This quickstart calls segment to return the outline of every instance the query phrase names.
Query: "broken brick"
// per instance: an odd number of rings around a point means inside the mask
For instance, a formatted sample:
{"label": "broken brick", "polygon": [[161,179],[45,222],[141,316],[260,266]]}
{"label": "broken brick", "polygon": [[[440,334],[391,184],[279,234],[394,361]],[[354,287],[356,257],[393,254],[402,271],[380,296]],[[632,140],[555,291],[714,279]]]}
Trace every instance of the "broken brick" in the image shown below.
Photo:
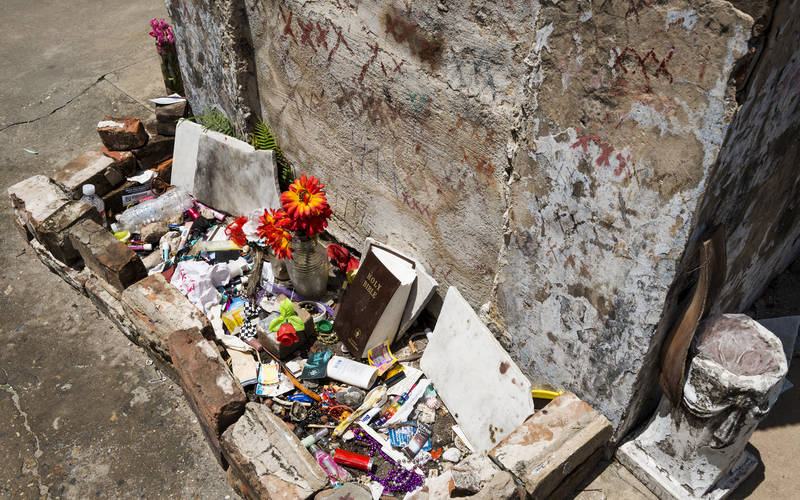
{"label": "broken brick", "polygon": [[214,338],[214,332],[208,319],[182,294],[158,272],[141,280],[123,291],[121,300],[126,313],[131,321],[136,327],[140,339],[137,343],[167,363],[171,363],[167,341],[168,337],[176,330],[198,328],[205,338]]}
{"label": "broken brick", "polygon": [[11,200],[15,215],[15,220],[28,240],[34,237],[39,238],[39,227],[46,219],[55,213],[69,201],[69,197],[50,179],[43,175],[36,175],[10,186],[7,191]]}
{"label": "broken brick", "polygon": [[69,230],[83,220],[90,220],[97,224],[102,224],[102,216],[94,206],[78,200],[70,200],[58,209],[38,227],[38,239],[50,252],[55,258],[67,264],[71,265],[80,258],[79,252],[75,249],[69,236]]}
{"label": "broken brick", "polygon": [[522,480],[529,495],[535,498],[547,498],[565,479],[569,474],[585,463],[595,452],[606,444],[612,433],[612,428],[608,419],[571,393],[565,393],[556,398],[512,432],[489,453],[495,458],[509,471]]}
{"label": "broken brick", "polygon": [[109,192],[114,187],[106,176],[106,170],[110,168],[116,168],[114,160],[97,151],[90,151],[85,153],[64,165],[51,175],[51,179],[72,195],[75,200],[82,196],[82,186],[86,184],[94,184],[96,195],[101,196]]}
{"label": "broken brick", "polygon": [[229,465],[245,488],[249,498],[258,499],[262,498],[283,499],[308,498],[328,484],[328,479],[324,471],[286,424],[264,405],[248,403],[244,413],[237,422],[222,434],[221,441],[224,453]]}
{"label": "broken brick", "polygon": [[199,329],[191,328],[173,332],[168,339],[169,352],[181,386],[197,416],[203,430],[218,458],[221,458],[220,435],[241,416],[245,408],[246,396],[241,386],[231,373],[212,342],[204,338]]}
{"label": "broken brick", "polygon": [[158,134],[168,136],[174,136],[176,127],[178,120],[185,117],[187,106],[186,100],[181,102],[165,105],[157,105],[155,111],[157,123],[156,130]]}
{"label": "broken brick", "polygon": [[123,176],[126,177],[133,175],[137,169],[137,164],[136,159],[132,152],[128,151],[112,151],[102,145],[101,151],[104,155],[114,160],[118,169]]}
{"label": "broken brick", "polygon": [[139,168],[143,170],[157,168],[159,164],[164,162],[172,157],[174,145],[174,137],[159,135],[151,135],[147,144],[140,148],[132,150],[132,151],[138,162]]}
{"label": "broken brick", "polygon": [[80,254],[86,266],[115,289],[121,291],[143,278],[148,274],[138,255],[125,244],[118,240],[107,230],[92,220],[83,220],[73,226],[68,233],[73,246]]}
{"label": "broken brick", "polygon": [[144,146],[148,140],[148,136],[141,121],[137,118],[133,117],[128,117],[114,118],[109,116],[105,116],[102,121],[98,123],[97,131],[103,143],[109,150],[116,151],[126,151]]}

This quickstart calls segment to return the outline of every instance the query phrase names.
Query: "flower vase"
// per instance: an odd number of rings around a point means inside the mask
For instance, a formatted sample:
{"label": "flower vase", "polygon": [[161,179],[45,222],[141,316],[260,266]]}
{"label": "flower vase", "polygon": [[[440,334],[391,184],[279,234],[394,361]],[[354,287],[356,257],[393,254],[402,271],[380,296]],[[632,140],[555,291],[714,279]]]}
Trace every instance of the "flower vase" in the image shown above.
{"label": "flower vase", "polygon": [[168,45],[161,55],[161,70],[167,93],[176,93],[182,96],[184,95],[184,89],[176,50],[174,45]]}
{"label": "flower vase", "polygon": [[287,263],[287,269],[295,291],[300,295],[309,299],[320,299],[326,294],[328,279],[328,257],[325,247],[314,238],[294,234],[292,239],[293,253],[292,257]]}

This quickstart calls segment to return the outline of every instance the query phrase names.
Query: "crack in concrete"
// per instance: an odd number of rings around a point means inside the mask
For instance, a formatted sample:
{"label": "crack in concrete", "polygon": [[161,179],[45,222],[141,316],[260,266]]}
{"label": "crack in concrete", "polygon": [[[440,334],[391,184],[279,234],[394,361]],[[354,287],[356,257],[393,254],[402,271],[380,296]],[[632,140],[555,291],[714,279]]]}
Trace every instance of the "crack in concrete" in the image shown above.
{"label": "crack in concrete", "polygon": [[34,123],[42,119],[49,117],[70,104],[76,99],[81,96],[97,84],[105,79],[105,76],[112,73],[107,73],[97,78],[97,80],[86,87],[80,92],[72,97],[62,104],[45,114],[29,120],[25,120],[11,123],[0,129],[0,133],[8,129],[16,126]]}
{"label": "crack in concrete", "polygon": [[106,81],[130,99],[150,110],[150,107],[131,96],[126,92],[112,82],[106,79],[107,76],[114,74],[122,70],[145,61],[148,58],[133,62],[126,65],[103,74],[92,83],[60,105],[48,112],[42,115],[32,119],[14,122],[0,128],[0,133],[15,126],[24,125],[37,122],[54,114],[64,108],[83,95],[102,81]]}
{"label": "crack in concrete", "polygon": [[41,457],[43,453],[40,446],[39,438],[32,430],[29,424],[27,413],[22,410],[19,396],[15,389],[10,385],[6,385],[5,390],[10,393],[13,402],[18,412],[23,418],[23,425],[27,431],[34,439],[36,447],[34,454],[34,458],[29,461],[34,465],[28,465],[29,459],[23,459],[22,473],[31,473],[34,477],[38,485],[39,491],[41,497],[47,497],[49,490],[49,486],[43,484],[38,469],[39,465],[37,460]]}

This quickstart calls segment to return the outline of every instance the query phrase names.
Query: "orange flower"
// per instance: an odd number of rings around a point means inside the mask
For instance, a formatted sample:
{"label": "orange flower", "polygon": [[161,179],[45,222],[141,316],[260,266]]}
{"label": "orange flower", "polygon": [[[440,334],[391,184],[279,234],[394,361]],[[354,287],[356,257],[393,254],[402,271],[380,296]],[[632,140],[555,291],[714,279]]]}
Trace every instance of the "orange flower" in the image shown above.
{"label": "orange flower", "polygon": [[288,229],[292,231],[300,231],[305,233],[310,237],[323,231],[327,225],[327,220],[333,213],[327,201],[324,189],[325,185],[319,183],[319,178],[303,175],[290,185],[289,189],[281,194],[280,200],[284,210],[289,218]]}
{"label": "orange flower", "polygon": [[286,228],[289,222],[287,215],[283,210],[276,210],[272,209],[271,211],[265,210],[264,215],[259,217],[260,224],[257,230],[259,235],[273,250],[279,259],[290,259],[292,250],[291,245],[292,236]]}

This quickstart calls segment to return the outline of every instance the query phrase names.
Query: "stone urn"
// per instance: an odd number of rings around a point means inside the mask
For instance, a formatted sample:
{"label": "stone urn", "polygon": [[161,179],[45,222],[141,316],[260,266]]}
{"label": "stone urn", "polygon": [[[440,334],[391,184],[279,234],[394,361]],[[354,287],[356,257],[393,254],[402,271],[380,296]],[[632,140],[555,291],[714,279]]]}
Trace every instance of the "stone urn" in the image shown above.
{"label": "stone urn", "polygon": [[757,459],[744,449],[758,424],[766,415],[779,395],[787,369],[787,361],[780,340],[766,328],[747,316],[739,314],[725,314],[709,318],[698,329],[693,346],[682,398],[679,405],[675,406],[663,396],[656,413],[644,429],[633,439],[621,445],[616,457],[660,498],[723,498],[744,480],[757,464]]}

